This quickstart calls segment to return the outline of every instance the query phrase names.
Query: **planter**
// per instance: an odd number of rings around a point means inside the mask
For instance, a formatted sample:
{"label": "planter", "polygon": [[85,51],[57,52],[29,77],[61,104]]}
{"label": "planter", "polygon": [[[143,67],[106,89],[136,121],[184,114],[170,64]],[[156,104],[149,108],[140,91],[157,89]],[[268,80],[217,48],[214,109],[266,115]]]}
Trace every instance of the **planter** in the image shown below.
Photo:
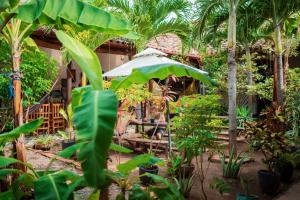
{"label": "planter", "polygon": [[262,192],[267,194],[272,195],[276,194],[279,188],[280,182],[280,174],[278,173],[270,173],[269,171],[265,170],[259,170],[258,172],[258,176],[259,182]]}
{"label": "planter", "polygon": [[50,146],[45,144],[34,144],[33,148],[36,149],[45,151],[49,151],[50,150]]}
{"label": "planter", "polygon": [[143,185],[147,186],[153,184],[154,182],[151,177],[144,176],[140,176],[146,173],[148,173],[156,175],[158,174],[159,169],[157,165],[153,165],[149,167],[145,167],[141,166],[139,168],[140,181],[141,181]]}
{"label": "planter", "polygon": [[236,200],[259,200],[259,197],[254,195],[252,195],[248,196],[244,194],[238,193],[237,196]]}
{"label": "planter", "polygon": [[277,171],[280,175],[280,177],[281,181],[285,182],[289,182],[291,179],[293,175],[294,169],[293,165],[291,164],[293,163],[288,162],[284,162],[282,163],[277,167]]}
{"label": "planter", "polygon": [[188,178],[192,176],[195,168],[195,165],[193,164],[183,164],[179,169],[177,172],[177,178],[181,177],[182,178]]}
{"label": "planter", "polygon": [[62,141],[62,149],[65,149],[75,144],[75,140],[65,140],[67,141]]}
{"label": "planter", "polygon": [[300,162],[298,162],[297,164],[296,162],[296,167],[294,167],[298,170],[300,170]]}

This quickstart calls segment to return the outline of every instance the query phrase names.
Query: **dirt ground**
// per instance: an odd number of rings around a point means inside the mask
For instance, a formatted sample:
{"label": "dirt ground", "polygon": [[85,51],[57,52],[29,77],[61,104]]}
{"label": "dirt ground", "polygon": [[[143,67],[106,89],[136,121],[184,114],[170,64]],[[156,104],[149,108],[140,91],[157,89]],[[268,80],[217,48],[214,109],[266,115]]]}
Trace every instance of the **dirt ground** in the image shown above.
{"label": "dirt ground", "polygon": [[[224,200],[231,200],[236,199],[236,192],[242,192],[240,185],[239,180],[225,180],[230,185],[231,189],[230,194],[225,194],[221,196],[218,192],[209,188],[209,185],[214,177],[222,178],[222,171],[220,163],[210,163],[205,183],[205,188],[209,200],[215,200],[213,199]],[[277,198],[264,195],[261,193],[257,179],[257,171],[260,169],[264,169],[264,166],[261,161],[262,156],[258,153],[247,154],[256,160],[246,164],[242,166],[239,176],[248,176],[253,177],[254,181],[251,185],[251,189],[252,193],[259,196],[261,200],[268,200]],[[35,169],[41,170],[46,168],[50,160],[50,158],[44,156],[32,149],[27,145],[29,148],[27,151],[27,156],[28,162],[32,164]],[[116,170],[116,166],[120,163],[124,162],[135,156],[135,154],[122,154],[110,153],[109,169]],[[71,164],[67,164],[61,161],[55,161],[50,168],[56,170],[61,169],[65,169],[70,170],[79,174],[82,174],[81,170],[76,168]],[[199,200],[201,196],[200,187],[200,183],[198,179],[199,178],[195,178],[193,187],[190,196],[189,200]],[[293,179],[291,183],[287,184],[282,184],[280,189],[281,193],[285,191],[295,182],[300,179],[300,171],[295,171]],[[87,199],[92,190],[91,188],[86,188],[76,192],[78,199]],[[114,200],[119,191],[118,187],[116,185],[112,185],[110,189],[110,199]],[[138,171],[137,168],[131,176],[131,183],[138,182]],[[167,167],[160,167],[159,175],[166,176],[167,172]],[[60,146],[56,144],[50,151],[51,153],[55,153],[60,150]],[[242,144],[244,145],[240,145],[240,150],[244,150],[247,144]],[[209,162],[205,158],[205,165],[208,165]],[[160,157],[165,158],[165,155],[160,155]]]}

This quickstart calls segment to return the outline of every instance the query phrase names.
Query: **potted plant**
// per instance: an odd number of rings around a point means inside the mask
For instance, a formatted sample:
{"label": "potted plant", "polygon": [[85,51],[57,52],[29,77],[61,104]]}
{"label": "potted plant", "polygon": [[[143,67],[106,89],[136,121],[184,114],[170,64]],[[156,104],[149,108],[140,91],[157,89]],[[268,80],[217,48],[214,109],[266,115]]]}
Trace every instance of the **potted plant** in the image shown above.
{"label": "potted plant", "polygon": [[65,132],[61,131],[59,131],[59,133],[63,138],[62,145],[62,149],[64,149],[75,144],[75,137],[73,125],[72,119],[73,117],[73,113],[72,106],[70,103],[67,107],[67,111],[66,111],[62,109],[59,112],[63,117],[67,123],[67,127]]}
{"label": "potted plant", "polygon": [[175,184],[177,189],[185,198],[189,198],[190,194],[190,192],[194,183],[193,181],[194,177],[194,175],[191,176],[186,178],[181,176],[177,177],[179,178],[174,178]]}
{"label": "potted plant", "polygon": [[289,153],[282,153],[284,154],[280,154],[276,164],[276,171],[280,173],[281,177],[281,181],[285,182],[289,182],[291,179],[293,175],[295,165],[296,165],[294,160],[295,158],[293,154]]}
{"label": "potted plant", "polygon": [[152,163],[146,163],[148,164],[141,165],[139,168],[139,172],[140,180],[143,185],[148,186],[152,184],[153,184],[154,181],[153,181],[151,177],[145,176],[143,175],[147,173],[151,174],[158,175],[159,167],[156,165]]}
{"label": "potted plant", "polygon": [[[144,163],[139,166],[139,172],[140,180],[143,185],[148,186],[154,183],[153,179],[151,177],[147,176],[144,175],[147,174],[151,174],[158,175],[159,169],[158,165],[162,164],[164,162],[158,158],[152,155],[148,161]],[[151,155],[150,153],[149,155]]]}
{"label": "potted plant", "polygon": [[39,149],[45,151],[46,151],[50,150],[51,146],[55,143],[55,139],[54,136],[50,135],[43,135],[39,136],[39,137],[35,139],[34,143],[34,147],[35,149]]}
{"label": "potted plant", "polygon": [[236,200],[259,200],[259,197],[255,195],[251,195],[250,192],[250,184],[252,180],[251,178],[247,177],[242,177],[240,178],[241,186],[242,188],[244,193],[238,193],[237,196]]}
{"label": "potted plant", "polygon": [[276,165],[281,154],[289,152],[293,144],[285,134],[286,125],[286,121],[282,113],[280,108],[270,107],[260,115],[261,119],[256,122],[246,122],[246,124],[244,132],[246,137],[249,141],[250,146],[257,151],[261,151],[264,157],[263,161],[266,165],[267,169],[257,171],[260,185],[263,193],[271,194],[276,194],[279,188],[280,182],[280,175],[276,169]]}
{"label": "potted plant", "polygon": [[230,151],[228,161],[226,161],[226,157],[224,153],[221,153],[220,157],[221,159],[221,164],[223,171],[223,177],[228,178],[237,178],[238,174],[240,170],[241,165],[244,164],[247,159],[247,157],[246,156],[242,156],[242,153],[240,153],[236,156],[235,157],[234,149],[233,147]]}
{"label": "potted plant", "polygon": [[222,195],[226,193],[229,193],[231,189],[231,187],[229,183],[222,179],[217,177],[214,177],[212,181],[209,186],[211,190],[212,189],[217,190],[219,194]]}
{"label": "potted plant", "polygon": [[178,174],[180,167],[181,169],[181,165],[183,161],[183,160],[181,156],[173,152],[172,151],[169,158],[168,167],[168,171],[169,175],[174,177],[177,178],[179,174],[179,172]]}

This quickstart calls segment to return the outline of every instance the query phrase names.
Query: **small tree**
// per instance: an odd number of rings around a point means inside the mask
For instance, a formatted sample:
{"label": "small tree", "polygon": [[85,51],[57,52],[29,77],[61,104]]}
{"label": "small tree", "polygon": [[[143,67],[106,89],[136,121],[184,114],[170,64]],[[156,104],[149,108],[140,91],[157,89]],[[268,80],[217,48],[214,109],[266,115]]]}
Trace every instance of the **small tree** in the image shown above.
{"label": "small tree", "polygon": [[179,150],[183,155],[183,162],[185,162],[189,165],[191,165],[193,159],[196,159],[196,163],[198,171],[199,178],[201,185],[201,189],[203,197],[206,200],[207,196],[204,188],[205,180],[209,164],[206,166],[204,166],[204,155],[209,149],[210,153],[215,151],[217,147],[215,135],[210,129],[207,125],[212,121],[211,116],[215,115],[219,112],[220,106],[220,102],[219,104],[220,97],[215,95],[199,96],[201,95],[194,95],[183,98],[184,105],[182,107],[182,112],[179,117],[175,117],[172,121],[172,128],[175,132],[176,136],[175,141]]}

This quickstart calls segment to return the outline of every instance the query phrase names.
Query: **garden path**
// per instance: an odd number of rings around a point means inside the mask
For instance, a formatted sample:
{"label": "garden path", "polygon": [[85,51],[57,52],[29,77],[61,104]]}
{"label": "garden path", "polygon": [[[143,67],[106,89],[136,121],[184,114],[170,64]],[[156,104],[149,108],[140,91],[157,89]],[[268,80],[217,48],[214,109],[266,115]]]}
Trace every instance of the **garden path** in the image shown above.
{"label": "garden path", "polygon": [[299,181],[294,184],[285,192],[277,198],[274,200],[299,200],[300,196],[300,181]]}

